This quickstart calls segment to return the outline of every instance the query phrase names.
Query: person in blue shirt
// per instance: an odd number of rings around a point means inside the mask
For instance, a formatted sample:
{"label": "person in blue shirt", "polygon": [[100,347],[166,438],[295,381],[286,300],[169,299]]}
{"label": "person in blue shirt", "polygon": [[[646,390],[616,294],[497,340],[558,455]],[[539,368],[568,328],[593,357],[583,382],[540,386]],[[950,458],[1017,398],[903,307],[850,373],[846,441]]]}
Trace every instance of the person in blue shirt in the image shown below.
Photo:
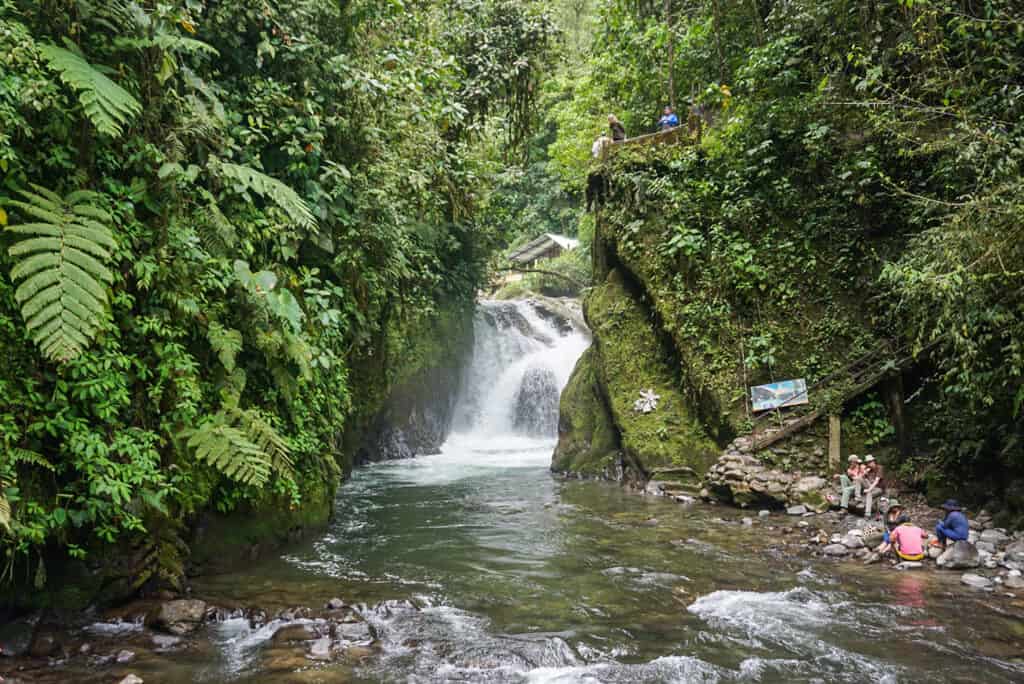
{"label": "person in blue shirt", "polygon": [[945,518],[937,523],[935,530],[939,545],[945,547],[947,540],[955,541],[967,540],[969,536],[969,526],[968,519],[961,510],[959,503],[953,499],[949,499],[941,506],[946,512]]}
{"label": "person in blue shirt", "polygon": [[679,121],[678,117],[673,110],[672,107],[667,105],[664,109],[663,114],[658,122],[659,130],[665,130],[679,126]]}

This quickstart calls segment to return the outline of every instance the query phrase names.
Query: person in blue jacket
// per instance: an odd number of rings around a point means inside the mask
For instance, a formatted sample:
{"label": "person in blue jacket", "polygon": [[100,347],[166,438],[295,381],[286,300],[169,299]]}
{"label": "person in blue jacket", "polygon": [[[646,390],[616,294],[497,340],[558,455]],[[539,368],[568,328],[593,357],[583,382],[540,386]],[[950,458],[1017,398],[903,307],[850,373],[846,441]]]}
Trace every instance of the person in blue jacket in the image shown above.
{"label": "person in blue jacket", "polygon": [[945,546],[947,540],[954,541],[967,540],[969,536],[969,523],[967,518],[961,510],[959,503],[953,499],[949,499],[941,506],[946,512],[945,518],[937,523],[935,530],[939,545]]}
{"label": "person in blue jacket", "polygon": [[665,130],[679,126],[679,121],[678,117],[669,105],[665,106],[663,114],[658,122],[659,130]]}

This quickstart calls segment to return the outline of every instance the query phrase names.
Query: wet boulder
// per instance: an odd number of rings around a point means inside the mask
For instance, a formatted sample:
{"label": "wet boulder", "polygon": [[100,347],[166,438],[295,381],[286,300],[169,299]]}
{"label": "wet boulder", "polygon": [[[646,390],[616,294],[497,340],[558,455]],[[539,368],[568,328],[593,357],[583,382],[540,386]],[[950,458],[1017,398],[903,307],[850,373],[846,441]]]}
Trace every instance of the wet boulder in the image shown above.
{"label": "wet boulder", "polygon": [[980,555],[977,548],[969,542],[965,541],[957,541],[937,558],[936,562],[937,566],[946,569],[965,569],[978,567],[981,563]]}
{"label": "wet boulder", "polygon": [[30,656],[38,658],[44,658],[58,655],[61,651],[61,645],[54,634],[46,631],[40,631],[35,634],[28,652]]}
{"label": "wet boulder", "polygon": [[980,575],[972,573],[966,573],[962,575],[960,580],[962,584],[978,589],[986,590],[992,588],[993,582],[989,579]]}
{"label": "wet boulder", "polygon": [[292,624],[283,626],[275,631],[271,639],[272,643],[279,644],[301,641],[310,641],[316,639],[318,635],[310,626],[302,624]]}
{"label": "wet boulder", "polygon": [[32,645],[36,629],[40,618],[39,613],[0,624],[0,656],[16,657],[25,655]]}
{"label": "wet boulder", "polygon": [[533,367],[526,370],[515,398],[514,425],[517,430],[529,434],[541,436],[555,434],[558,426],[560,389],[557,378],[553,370],[543,367]]}
{"label": "wet boulder", "polygon": [[179,636],[191,633],[202,624],[206,610],[206,603],[200,600],[190,599],[179,599],[162,603],[146,616],[146,625],[155,629]]}
{"label": "wet boulder", "polygon": [[827,555],[837,557],[844,556],[850,553],[850,549],[841,543],[833,543],[824,547],[823,552]]}

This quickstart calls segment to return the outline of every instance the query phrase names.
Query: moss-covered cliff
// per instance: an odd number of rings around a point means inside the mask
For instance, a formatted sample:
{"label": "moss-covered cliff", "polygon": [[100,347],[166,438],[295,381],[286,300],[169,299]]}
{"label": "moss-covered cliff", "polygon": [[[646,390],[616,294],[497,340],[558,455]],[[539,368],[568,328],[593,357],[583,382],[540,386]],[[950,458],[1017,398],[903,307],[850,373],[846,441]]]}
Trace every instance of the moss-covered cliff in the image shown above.
{"label": "moss-covered cliff", "polygon": [[[701,474],[714,459],[717,450],[692,411],[691,404],[683,394],[670,348],[662,344],[661,336],[637,292],[632,291],[621,270],[612,270],[601,285],[594,288],[586,299],[585,314],[594,338],[594,344],[577,365],[561,403],[560,440],[553,459],[554,470],[593,475],[614,473],[620,465],[624,478],[644,480],[658,469],[685,468]],[[659,396],[657,408],[647,414],[636,410],[633,403],[648,389]]]}

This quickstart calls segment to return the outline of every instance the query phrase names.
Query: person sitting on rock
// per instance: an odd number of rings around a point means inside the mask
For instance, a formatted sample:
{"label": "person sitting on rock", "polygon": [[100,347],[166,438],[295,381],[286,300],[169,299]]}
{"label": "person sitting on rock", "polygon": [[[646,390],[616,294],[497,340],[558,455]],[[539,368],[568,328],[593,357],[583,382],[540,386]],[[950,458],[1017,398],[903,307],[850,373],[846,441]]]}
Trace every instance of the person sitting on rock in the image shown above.
{"label": "person sitting on rock", "polygon": [[883,469],[881,465],[877,463],[872,455],[868,454],[864,459],[864,468],[863,472],[865,504],[864,517],[871,518],[873,498],[883,493]]}
{"label": "person sitting on rock", "polygon": [[843,509],[847,509],[850,501],[850,494],[854,495],[855,500],[859,500],[861,496],[863,484],[863,476],[864,470],[859,458],[856,454],[851,454],[848,459],[848,467],[845,473],[835,475],[840,481],[841,500],[839,505]]}
{"label": "person sitting on rock", "polygon": [[893,504],[885,514],[885,528],[883,532],[883,540],[874,551],[878,554],[883,555],[891,549],[891,533],[900,523],[900,518],[903,514],[903,508],[897,504]]}
{"label": "person sitting on rock", "polygon": [[912,523],[908,515],[903,512],[898,519],[899,524],[890,533],[890,541],[894,552],[899,559],[905,561],[921,561],[925,555],[923,541],[927,536],[926,532]]}
{"label": "person sitting on rock", "polygon": [[946,547],[947,540],[954,541],[968,540],[970,528],[968,520],[962,511],[958,502],[954,499],[949,499],[941,505],[946,512],[944,519],[938,522],[935,529],[937,540],[932,542],[934,546]]}

